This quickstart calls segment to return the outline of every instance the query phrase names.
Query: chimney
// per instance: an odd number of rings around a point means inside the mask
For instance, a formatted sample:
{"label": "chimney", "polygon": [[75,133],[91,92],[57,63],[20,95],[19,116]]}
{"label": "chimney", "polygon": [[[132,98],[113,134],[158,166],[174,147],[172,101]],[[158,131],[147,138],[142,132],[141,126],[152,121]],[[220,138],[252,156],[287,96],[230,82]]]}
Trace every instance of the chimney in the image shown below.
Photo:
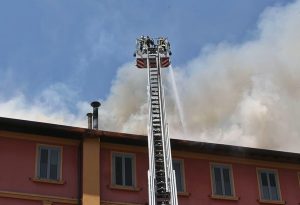
{"label": "chimney", "polygon": [[93,121],[93,129],[98,130],[98,109],[100,106],[101,105],[100,102],[96,101],[95,101],[91,103],[91,105],[93,108],[93,115],[92,113]]}
{"label": "chimney", "polygon": [[87,113],[88,121],[88,129],[92,129],[92,113]]}

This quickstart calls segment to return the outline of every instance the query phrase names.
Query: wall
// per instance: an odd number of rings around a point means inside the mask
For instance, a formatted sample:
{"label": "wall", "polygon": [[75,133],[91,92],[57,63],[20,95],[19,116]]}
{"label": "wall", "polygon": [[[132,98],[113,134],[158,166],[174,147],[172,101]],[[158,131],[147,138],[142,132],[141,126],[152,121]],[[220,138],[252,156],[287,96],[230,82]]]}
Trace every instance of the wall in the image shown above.
{"label": "wall", "polygon": [[[60,144],[54,141],[45,143],[41,135],[37,140],[26,140],[3,137],[0,137],[0,192],[26,193],[33,194],[43,198],[46,195],[51,197],[55,197],[59,200],[66,200],[66,203],[69,203],[68,199],[74,200],[78,197],[78,146],[76,145]],[[62,179],[64,180],[64,184],[56,184],[36,182],[30,179],[35,178],[36,156],[37,144],[55,145],[62,146],[63,150],[62,163],[63,161],[62,170]],[[20,204],[11,199],[0,197],[0,204]],[[37,202],[32,200],[25,200],[22,204],[42,204],[42,201]],[[35,195],[34,198],[38,198]]]}
{"label": "wall", "polygon": [[[180,205],[196,205],[200,204],[213,205],[227,204],[244,205],[248,205],[259,204],[259,191],[256,170],[258,168],[267,168],[276,169],[278,172],[280,183],[282,198],[288,204],[300,204],[300,188],[297,174],[300,170],[300,165],[297,166],[280,163],[273,163],[262,161],[257,161],[246,159],[238,159],[228,158],[221,156],[212,156],[206,157],[205,155],[188,153],[188,155],[181,153],[175,153],[172,158],[183,159],[184,163],[184,167],[186,188],[186,193],[181,193],[178,197]],[[143,148],[118,145],[107,145],[101,146],[101,199],[102,201],[135,203],[144,204],[148,201],[147,181],[148,159],[147,150]],[[132,153],[136,154],[136,161],[137,181],[138,191],[115,189],[110,188],[111,172],[111,155],[112,151]],[[210,171],[210,162],[228,164],[232,166],[236,194],[237,200],[214,199],[210,197],[212,193]]]}
{"label": "wall", "polygon": [[113,202],[117,202],[138,203],[145,204],[148,200],[147,176],[148,164],[148,158],[147,153],[143,153],[134,151],[129,152],[135,154],[136,160],[136,185],[137,185],[136,189],[128,189],[130,190],[119,189],[111,187],[111,155],[113,151],[120,152],[128,152],[124,151],[117,149],[108,149],[101,146],[100,157],[101,155],[100,162],[100,177],[101,185],[100,189],[101,201]]}
{"label": "wall", "polygon": [[0,198],[0,204],[3,205],[42,205],[42,202],[29,200],[12,199],[10,198]]}

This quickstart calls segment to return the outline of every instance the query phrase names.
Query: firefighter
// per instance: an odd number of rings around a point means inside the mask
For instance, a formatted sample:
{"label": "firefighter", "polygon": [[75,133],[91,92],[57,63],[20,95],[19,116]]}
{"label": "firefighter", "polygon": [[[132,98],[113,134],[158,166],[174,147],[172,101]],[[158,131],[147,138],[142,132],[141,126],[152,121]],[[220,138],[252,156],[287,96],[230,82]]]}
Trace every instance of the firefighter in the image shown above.
{"label": "firefighter", "polygon": [[161,46],[164,52],[166,51],[166,44],[165,39],[161,42]]}
{"label": "firefighter", "polygon": [[165,52],[167,50],[166,39],[162,37],[160,37],[158,41],[158,45],[161,47],[163,52]]}
{"label": "firefighter", "polygon": [[148,48],[152,47],[154,45],[154,41],[151,39],[150,38],[148,35],[146,39],[146,44]]}
{"label": "firefighter", "polygon": [[139,46],[141,47],[139,47],[141,52],[143,52],[143,49],[145,44],[146,38],[142,35],[140,39],[139,40]]}
{"label": "firefighter", "polygon": [[169,50],[169,55],[172,55],[172,53],[170,49],[170,44],[168,40],[166,40],[167,49]]}

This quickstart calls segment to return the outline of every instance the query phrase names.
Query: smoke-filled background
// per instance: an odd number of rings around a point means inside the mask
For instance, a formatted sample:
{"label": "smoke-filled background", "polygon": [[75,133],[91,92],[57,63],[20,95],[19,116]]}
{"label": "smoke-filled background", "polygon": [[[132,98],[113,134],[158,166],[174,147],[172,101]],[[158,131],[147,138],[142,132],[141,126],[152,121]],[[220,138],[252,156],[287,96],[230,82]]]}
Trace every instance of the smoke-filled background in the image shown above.
{"label": "smoke-filled background", "polygon": [[[205,47],[196,59],[194,59],[181,68],[175,67],[175,78],[180,102],[176,103],[172,86],[170,73],[166,70],[165,83],[168,121],[170,128],[171,137],[238,145],[295,151],[300,151],[300,39],[300,1],[285,7],[275,7],[267,9],[262,15],[258,24],[257,37],[253,40],[237,45],[222,43]],[[146,71],[136,70],[132,64],[128,64],[120,69],[112,87],[110,97],[103,102],[101,126],[105,129],[145,134],[147,121],[148,110],[146,98]],[[182,116],[180,116],[180,109],[182,109]],[[182,124],[179,118],[182,117]]]}
{"label": "smoke-filled background", "polygon": [[[173,65],[176,90],[173,85],[170,69],[164,70],[164,81],[168,123],[171,137],[176,138],[263,148],[300,152],[300,19],[300,0],[284,6],[275,6],[267,9],[261,14],[253,39],[239,44],[222,42],[205,46],[196,58],[179,67]],[[147,79],[147,71],[135,69],[134,62],[129,62],[119,68],[107,98],[99,101],[103,104],[100,108],[100,128],[106,130],[142,134],[147,134],[148,109],[146,89]],[[4,116],[86,127],[85,113],[90,110],[88,102],[76,102],[77,114],[67,108],[69,102],[63,99],[76,95],[75,91],[70,90],[62,84],[56,84],[44,90],[31,104],[21,92],[8,99],[0,99],[0,114]],[[3,81],[9,77],[9,72],[0,76]],[[177,88],[178,98],[174,95]]]}

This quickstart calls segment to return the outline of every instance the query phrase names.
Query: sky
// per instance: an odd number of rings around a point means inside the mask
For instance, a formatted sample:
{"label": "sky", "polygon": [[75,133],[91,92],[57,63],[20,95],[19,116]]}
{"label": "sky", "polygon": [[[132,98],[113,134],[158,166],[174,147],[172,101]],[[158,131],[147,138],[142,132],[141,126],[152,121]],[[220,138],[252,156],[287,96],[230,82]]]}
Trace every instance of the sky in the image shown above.
{"label": "sky", "polygon": [[[166,109],[170,116],[170,129],[178,127],[182,130],[174,129],[174,137],[233,144],[238,144],[248,146],[299,151],[294,146],[281,146],[284,135],[281,130],[292,130],[290,141],[299,142],[300,130],[294,120],[299,120],[300,112],[292,102],[299,99],[296,82],[300,77],[295,68],[298,63],[297,56],[284,56],[294,52],[299,44],[290,42],[299,32],[292,29],[300,20],[295,8],[299,7],[299,1],[291,0],[190,0],[186,1],[176,0],[155,1],[137,0],[124,1],[116,0],[91,0],[87,1],[75,0],[1,0],[0,5],[0,116],[85,127],[85,113],[90,110],[89,101],[98,100],[103,104],[100,110],[103,121],[100,127],[107,130],[144,134],[146,127],[146,83],[145,75],[135,69],[133,54],[135,47],[135,39],[141,35],[162,36],[168,37],[172,50],[172,65],[174,69],[179,97],[183,102],[177,102],[171,93],[171,86],[166,85],[167,101],[171,105]],[[285,83],[275,76],[284,76],[276,69],[282,66],[290,68],[290,75],[285,76]],[[280,56],[271,55],[277,44],[279,49],[288,49]],[[284,119],[286,124],[282,129],[278,129],[277,119]],[[261,113],[266,113],[262,123],[256,124],[261,118]],[[275,134],[271,132],[275,126],[278,130]],[[274,117],[273,109],[279,113]],[[282,39],[275,34],[283,34]],[[284,62],[290,60],[294,65]],[[293,107],[293,111],[284,107]],[[207,95],[214,92],[214,96]]]}

